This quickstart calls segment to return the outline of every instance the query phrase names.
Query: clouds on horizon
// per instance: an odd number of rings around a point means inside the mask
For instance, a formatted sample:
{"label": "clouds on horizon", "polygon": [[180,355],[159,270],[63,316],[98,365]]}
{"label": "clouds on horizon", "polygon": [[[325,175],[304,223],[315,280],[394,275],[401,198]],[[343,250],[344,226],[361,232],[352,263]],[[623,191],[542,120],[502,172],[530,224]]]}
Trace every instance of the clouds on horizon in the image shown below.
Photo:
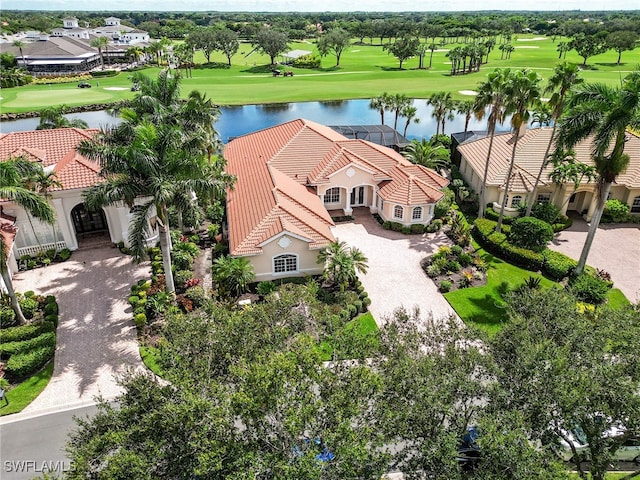
{"label": "clouds on horizon", "polygon": [[524,10],[534,11],[573,10],[591,11],[606,10],[638,10],[638,0],[565,0],[560,4],[555,0],[543,0],[533,3],[529,0],[512,0],[508,2],[501,0],[482,0],[478,2],[472,2],[468,0],[435,0],[417,8],[415,0],[398,0],[391,2],[387,0],[354,0],[347,2],[340,0],[327,0],[320,2],[308,0],[224,0],[213,2],[209,0],[193,0],[183,3],[167,0],[112,0],[108,2],[108,9],[104,3],[99,10],[83,0],[30,0],[27,5],[21,0],[3,0],[3,10],[36,10],[49,11],[53,10],[74,11],[242,11],[269,12],[322,12],[371,11],[452,11],[505,10],[511,11]]}

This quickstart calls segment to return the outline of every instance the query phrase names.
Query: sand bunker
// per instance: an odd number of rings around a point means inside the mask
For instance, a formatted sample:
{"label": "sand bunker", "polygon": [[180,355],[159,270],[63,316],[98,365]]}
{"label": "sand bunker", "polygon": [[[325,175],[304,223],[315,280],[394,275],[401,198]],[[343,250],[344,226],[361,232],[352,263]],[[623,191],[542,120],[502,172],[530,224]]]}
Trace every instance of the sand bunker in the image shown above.
{"label": "sand bunker", "polygon": [[104,87],[104,90],[120,91],[125,90],[129,90],[129,88],[125,87]]}
{"label": "sand bunker", "polygon": [[458,92],[463,95],[474,96],[478,94],[478,92],[471,90],[462,90]]}
{"label": "sand bunker", "polygon": [[351,53],[356,53],[362,51],[360,50],[351,50]]}
{"label": "sand bunker", "polygon": [[537,46],[516,46],[513,48],[518,49],[537,49],[541,47]]}
{"label": "sand bunker", "polygon": [[517,41],[525,42],[532,41],[538,41],[547,40],[547,37],[535,37],[533,38],[525,38],[517,39]]}

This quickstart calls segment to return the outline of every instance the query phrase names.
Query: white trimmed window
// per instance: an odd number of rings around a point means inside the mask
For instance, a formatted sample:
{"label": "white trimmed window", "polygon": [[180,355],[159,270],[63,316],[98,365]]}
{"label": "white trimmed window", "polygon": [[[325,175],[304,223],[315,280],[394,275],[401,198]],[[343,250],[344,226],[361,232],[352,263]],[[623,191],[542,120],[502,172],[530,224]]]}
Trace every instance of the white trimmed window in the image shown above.
{"label": "white trimmed window", "polygon": [[422,207],[418,206],[419,207],[414,207],[412,213],[412,220],[421,220],[422,218]]}
{"label": "white trimmed window", "polygon": [[549,203],[551,199],[551,193],[539,193],[537,197],[537,203]]}
{"label": "white trimmed window", "polygon": [[273,269],[274,273],[279,273],[298,272],[298,259],[297,255],[289,254],[283,254],[273,258]]}
{"label": "white trimmed window", "polygon": [[640,213],[640,196],[636,196],[633,201],[630,212],[633,213]]}
{"label": "white trimmed window", "polygon": [[511,200],[511,208],[517,208],[520,204],[522,200],[522,196],[520,195],[514,195]]}
{"label": "white trimmed window", "polygon": [[399,205],[396,205],[394,208],[394,218],[402,220],[403,218],[403,207]]}
{"label": "white trimmed window", "polygon": [[326,191],[324,195],[324,203],[327,204],[339,203],[340,201],[340,188],[338,187],[334,187],[327,190]]}

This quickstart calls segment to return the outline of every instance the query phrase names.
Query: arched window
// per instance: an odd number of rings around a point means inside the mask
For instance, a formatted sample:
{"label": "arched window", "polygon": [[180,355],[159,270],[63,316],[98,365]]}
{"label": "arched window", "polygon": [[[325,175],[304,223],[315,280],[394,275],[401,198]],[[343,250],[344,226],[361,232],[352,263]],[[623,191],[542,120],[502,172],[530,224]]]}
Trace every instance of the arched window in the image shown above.
{"label": "arched window", "polygon": [[511,204],[511,208],[517,208],[520,204],[522,200],[522,196],[520,195],[515,195],[512,197]]}
{"label": "arched window", "polygon": [[412,213],[412,220],[421,220],[422,218],[422,207],[418,206],[419,207],[414,207]]}
{"label": "arched window", "polygon": [[549,203],[551,199],[551,193],[539,193],[537,197],[537,203]]}
{"label": "arched window", "polygon": [[636,196],[633,201],[630,212],[633,213],[640,213],[640,196]]}
{"label": "arched window", "polygon": [[399,205],[396,205],[394,208],[394,218],[402,220],[403,218],[403,207]]}
{"label": "arched window", "polygon": [[340,201],[340,188],[338,187],[334,187],[327,190],[326,191],[324,195],[324,203],[327,204],[339,203]]}
{"label": "arched window", "polygon": [[297,255],[289,254],[283,254],[273,258],[273,272],[276,274],[280,273],[297,272],[298,270],[298,259]]}

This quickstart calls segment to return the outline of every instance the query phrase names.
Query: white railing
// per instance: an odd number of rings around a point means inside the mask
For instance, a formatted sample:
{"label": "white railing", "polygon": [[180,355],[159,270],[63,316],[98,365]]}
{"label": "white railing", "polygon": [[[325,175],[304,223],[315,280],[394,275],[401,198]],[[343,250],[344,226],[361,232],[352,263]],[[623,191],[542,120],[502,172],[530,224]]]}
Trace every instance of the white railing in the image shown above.
{"label": "white railing", "polygon": [[35,256],[40,252],[44,252],[48,250],[53,250],[54,248],[57,252],[68,247],[64,241],[60,241],[55,243],[46,243],[39,245],[17,248],[18,259],[24,255],[28,255]]}

